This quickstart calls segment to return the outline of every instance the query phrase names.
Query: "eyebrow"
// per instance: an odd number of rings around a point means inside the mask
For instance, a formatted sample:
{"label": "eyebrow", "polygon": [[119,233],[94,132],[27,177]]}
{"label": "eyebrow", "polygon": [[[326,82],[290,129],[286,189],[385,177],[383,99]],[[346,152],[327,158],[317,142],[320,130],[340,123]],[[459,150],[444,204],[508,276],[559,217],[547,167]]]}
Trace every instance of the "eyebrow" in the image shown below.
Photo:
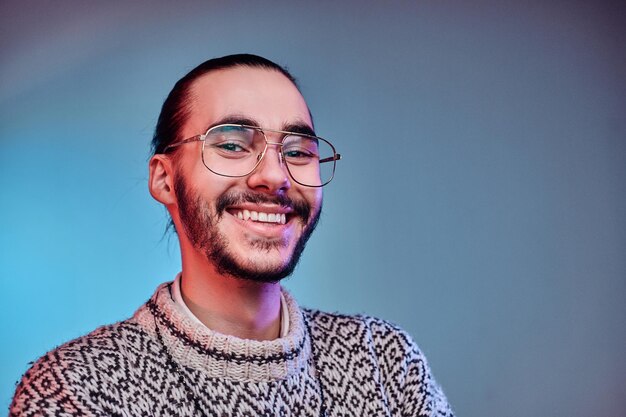
{"label": "eyebrow", "polygon": [[259,123],[255,119],[241,115],[227,115],[208,126],[207,130],[215,126],[225,124],[238,124],[252,126],[256,127],[260,127]]}
{"label": "eyebrow", "polygon": [[298,122],[296,123],[292,123],[284,125],[283,124],[282,130],[290,132],[308,135],[312,136],[316,136],[316,135],[313,129],[307,124],[303,122]]}
{"label": "eyebrow", "polygon": [[[228,115],[218,120],[207,127],[207,130],[215,126],[225,124],[238,124],[262,128],[258,121],[248,116],[240,115],[234,114],[236,115]],[[281,126],[280,130],[290,132],[309,135],[316,136],[314,131],[305,121],[297,121],[290,123],[286,123]]]}

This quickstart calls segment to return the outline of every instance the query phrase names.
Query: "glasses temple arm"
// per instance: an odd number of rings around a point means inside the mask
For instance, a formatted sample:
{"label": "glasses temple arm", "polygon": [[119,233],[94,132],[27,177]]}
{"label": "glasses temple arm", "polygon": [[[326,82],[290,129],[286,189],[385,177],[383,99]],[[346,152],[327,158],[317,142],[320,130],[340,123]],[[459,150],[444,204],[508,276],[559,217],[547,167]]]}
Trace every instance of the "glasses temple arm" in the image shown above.
{"label": "glasses temple arm", "polygon": [[323,163],[327,162],[336,161],[341,159],[341,154],[337,153],[335,156],[326,158],[319,160],[319,163]]}
{"label": "glasses temple arm", "polygon": [[182,140],[178,142],[171,144],[164,148],[163,153],[165,153],[175,148],[187,143],[195,141],[200,141],[204,140],[204,135],[196,135],[196,136]]}

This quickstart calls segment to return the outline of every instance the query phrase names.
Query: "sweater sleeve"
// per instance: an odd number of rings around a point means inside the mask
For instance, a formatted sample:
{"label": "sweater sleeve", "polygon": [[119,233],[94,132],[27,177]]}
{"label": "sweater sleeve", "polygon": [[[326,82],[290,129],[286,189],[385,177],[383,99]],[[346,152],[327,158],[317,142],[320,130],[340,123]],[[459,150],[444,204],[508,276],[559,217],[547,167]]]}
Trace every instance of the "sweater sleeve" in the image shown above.
{"label": "sweater sleeve", "polygon": [[64,363],[58,350],[53,350],[42,357],[26,372],[17,387],[9,412],[9,417],[26,416],[91,416],[98,417],[106,414],[85,401],[78,392],[81,385],[80,375],[71,364]]}
{"label": "sweater sleeve", "polygon": [[376,319],[372,319],[370,326],[378,358],[382,380],[386,387],[391,407],[398,415],[407,416],[432,417],[436,416],[450,417],[454,415],[443,391],[434,378],[428,365],[426,358],[408,333],[388,322]]}

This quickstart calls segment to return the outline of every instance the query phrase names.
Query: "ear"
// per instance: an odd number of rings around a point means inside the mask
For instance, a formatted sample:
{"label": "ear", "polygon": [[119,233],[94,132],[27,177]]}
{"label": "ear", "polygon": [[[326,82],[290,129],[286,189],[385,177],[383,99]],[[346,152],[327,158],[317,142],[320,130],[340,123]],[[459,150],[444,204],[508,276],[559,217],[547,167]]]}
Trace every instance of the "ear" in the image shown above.
{"label": "ear", "polygon": [[162,154],[158,154],[151,157],[149,164],[149,189],[150,193],[154,199],[167,206],[177,203],[173,185],[174,181],[172,164],[170,158]]}

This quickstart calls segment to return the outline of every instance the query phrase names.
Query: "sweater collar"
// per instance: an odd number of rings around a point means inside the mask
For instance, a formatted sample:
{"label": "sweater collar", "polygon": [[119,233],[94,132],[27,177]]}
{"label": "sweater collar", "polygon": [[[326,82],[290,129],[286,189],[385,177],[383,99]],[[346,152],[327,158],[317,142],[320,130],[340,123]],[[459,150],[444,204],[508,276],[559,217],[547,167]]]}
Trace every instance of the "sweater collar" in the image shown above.
{"label": "sweater collar", "polygon": [[305,368],[310,355],[310,345],[302,313],[295,300],[283,289],[283,293],[289,314],[289,332],[283,337],[269,341],[259,341],[239,338],[213,331],[191,319],[173,299],[170,282],[161,285],[147,303],[135,314],[134,319],[151,333],[156,333],[155,325],[161,334],[165,347],[174,360],[186,367],[199,370],[211,377],[227,378],[243,381],[266,381],[283,379],[300,371]]}

